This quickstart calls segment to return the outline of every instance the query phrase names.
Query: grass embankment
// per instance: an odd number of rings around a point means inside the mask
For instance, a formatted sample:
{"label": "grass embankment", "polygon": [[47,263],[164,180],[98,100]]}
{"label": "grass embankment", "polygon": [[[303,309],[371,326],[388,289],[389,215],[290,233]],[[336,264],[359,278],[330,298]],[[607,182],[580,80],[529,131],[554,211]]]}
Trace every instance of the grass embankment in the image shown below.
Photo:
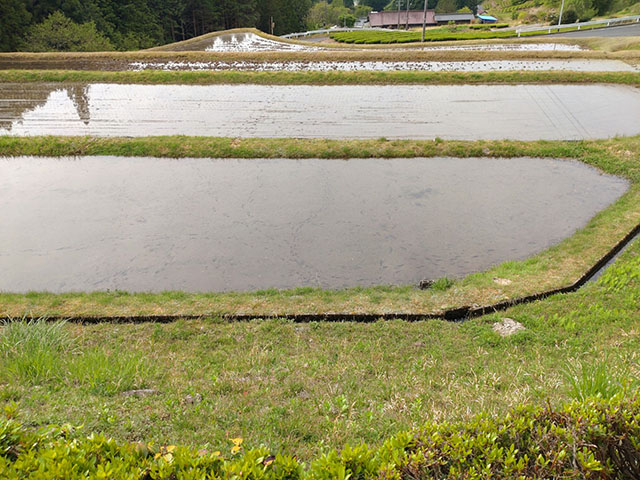
{"label": "grass embankment", "polygon": [[[556,26],[542,27],[538,30],[522,32],[519,37],[516,30],[504,30],[480,31],[469,26],[445,26],[429,28],[425,32],[425,42],[496,39],[517,38],[536,36],[542,36],[553,33],[561,33],[577,31],[578,27],[570,27],[560,28]],[[339,43],[358,44],[385,44],[422,42],[422,31],[386,31],[360,30],[362,31],[339,32],[331,33],[329,37]],[[598,29],[606,27],[606,25],[594,25],[586,27],[581,27],[581,31]]]}
{"label": "grass embankment", "polygon": [[[630,190],[617,202],[594,217],[585,228],[556,246],[528,260],[505,263],[489,270],[460,279],[448,288],[421,291],[414,286],[361,288],[334,290],[303,288],[283,291],[271,290],[247,293],[199,294],[168,292],[158,294],[114,292],[51,294],[46,293],[0,294],[0,315],[113,316],[144,315],[266,315],[342,313],[435,313],[451,308],[474,304],[485,305],[571,284],[640,221],[640,137],[600,141],[550,142],[482,141],[477,142],[360,140],[356,141],[167,137],[132,139],[67,138],[5,138],[0,138],[0,151],[7,155],[111,155],[179,157],[276,158],[349,158],[446,156],[465,157],[520,157],[575,158],[609,173],[627,177],[632,183]],[[510,285],[502,285],[493,278],[509,279]]]}
{"label": "grass embankment", "polygon": [[580,72],[558,71],[517,71],[453,72],[394,71],[383,72],[371,71],[346,71],[330,72],[308,71],[293,72],[287,71],[267,72],[245,71],[158,71],[152,70],[120,72],[96,71],[0,70],[0,83],[48,82],[53,83],[75,82],[87,83],[92,82],[130,84],[178,84],[201,85],[231,84],[290,85],[388,85],[394,84],[417,85],[446,84],[450,85],[487,84],[578,84],[599,83],[620,84],[636,86],[640,85],[640,72]]}
{"label": "grass embankment", "polygon": [[[55,423],[83,424],[85,433],[100,432],[122,441],[153,441],[156,445],[183,444],[197,446],[210,443],[209,451],[222,450],[228,455],[233,437],[244,437],[244,448],[264,447],[307,461],[332,448],[364,442],[377,447],[392,434],[419,427],[427,421],[464,421],[478,413],[503,417],[510,408],[522,404],[557,406],[569,399],[598,394],[608,396],[634,386],[640,372],[640,242],[636,242],[599,281],[574,294],[563,295],[460,324],[443,322],[316,323],[300,324],[276,320],[233,322],[208,319],[161,324],[38,325],[34,328],[0,327],[0,404],[17,403],[20,420],[33,427]],[[504,339],[492,330],[492,323],[506,316],[522,323],[527,329]],[[125,390],[151,388],[151,394],[124,395]]]}

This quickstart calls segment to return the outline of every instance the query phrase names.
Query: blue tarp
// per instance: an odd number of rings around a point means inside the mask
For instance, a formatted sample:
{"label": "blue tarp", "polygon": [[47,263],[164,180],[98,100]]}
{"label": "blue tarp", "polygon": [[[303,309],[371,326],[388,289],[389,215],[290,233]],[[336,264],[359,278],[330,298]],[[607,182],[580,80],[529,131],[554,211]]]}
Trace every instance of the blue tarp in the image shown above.
{"label": "blue tarp", "polygon": [[487,15],[477,15],[478,18],[484,21],[486,21],[497,22],[497,18]]}

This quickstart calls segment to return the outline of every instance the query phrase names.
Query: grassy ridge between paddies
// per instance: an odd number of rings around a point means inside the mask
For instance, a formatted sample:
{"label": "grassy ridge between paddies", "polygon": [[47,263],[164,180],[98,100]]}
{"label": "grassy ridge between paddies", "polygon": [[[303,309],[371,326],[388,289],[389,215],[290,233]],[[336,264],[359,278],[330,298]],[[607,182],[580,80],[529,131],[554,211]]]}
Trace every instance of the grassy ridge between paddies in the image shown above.
{"label": "grassy ridge between paddies", "polygon": [[[576,280],[640,222],[640,137],[580,142],[454,141],[352,140],[241,139],[192,137],[111,138],[66,137],[1,137],[0,152],[6,156],[29,155],[63,156],[76,155],[98,155],[236,158],[374,158],[451,156],[456,157],[523,157],[574,158],[609,173],[626,177],[631,181],[630,190],[615,203],[595,216],[586,227],[559,244],[525,261],[506,262],[485,272],[471,275],[443,288],[422,291],[413,286],[385,286],[336,290],[301,288],[289,290],[268,290],[244,293],[190,293],[180,292],[146,293],[104,292],[51,294],[42,292],[0,294],[0,315],[18,317],[23,315],[88,316],[177,315],[240,315],[267,316],[291,314],[356,313],[438,313],[451,308],[469,305],[486,305],[568,285]],[[500,285],[493,278],[509,279],[510,285]]]}
{"label": "grassy ridge between paddies", "polygon": [[25,83],[29,82],[52,83],[90,83],[149,84],[177,84],[200,85],[230,84],[291,85],[379,85],[402,84],[408,85],[459,84],[575,84],[604,83],[640,86],[640,72],[580,72],[558,71],[505,71],[471,72],[375,71],[335,71],[331,72],[309,71],[292,72],[288,71],[266,72],[244,71],[157,71],[153,70],[116,72],[105,71],[11,70],[0,71],[0,83]]}
{"label": "grassy ridge between paddies", "polygon": [[609,401],[593,400],[569,404],[559,408],[521,408],[498,420],[479,417],[465,424],[426,425],[417,431],[395,435],[379,448],[372,449],[364,445],[331,452],[313,461],[309,469],[294,456],[283,455],[265,447],[245,451],[242,438],[233,438],[231,453],[181,447],[175,445],[157,446],[140,442],[136,444],[117,443],[103,436],[84,436],[69,426],[53,426],[42,428],[35,432],[11,418],[0,420],[0,476],[17,479],[36,474],[40,479],[128,478],[195,478],[299,480],[387,478],[392,479],[462,478],[471,479],[490,478],[501,479],[524,478],[575,478],[592,479],[637,477],[640,473],[640,454],[636,446],[640,443],[640,403],[636,398],[625,400],[618,398]]}

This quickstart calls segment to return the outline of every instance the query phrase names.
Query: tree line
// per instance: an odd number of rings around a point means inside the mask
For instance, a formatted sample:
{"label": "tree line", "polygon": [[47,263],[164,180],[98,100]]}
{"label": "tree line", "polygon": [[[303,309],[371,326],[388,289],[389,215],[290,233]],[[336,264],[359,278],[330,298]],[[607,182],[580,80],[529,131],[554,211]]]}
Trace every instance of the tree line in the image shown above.
{"label": "tree line", "polygon": [[[0,0],[0,51],[33,50],[65,50],[100,49],[135,50],[188,39],[213,31],[243,27],[255,27],[263,31],[279,35],[324,26],[329,23],[352,22],[355,17],[365,15],[368,11],[394,7],[396,0],[334,0],[330,2],[309,0]],[[474,8],[478,0],[454,0],[460,7],[468,5]],[[423,0],[409,0],[412,8],[422,8]],[[436,0],[429,0],[430,7],[435,6]]]}
{"label": "tree line", "polygon": [[100,35],[105,37],[115,49],[126,50],[145,48],[187,39],[213,31],[242,27],[256,27],[269,33],[272,29],[270,25],[273,21],[273,34],[279,34],[304,30],[306,17],[313,0],[0,0],[0,51],[28,50],[29,45],[25,43],[31,28],[42,23],[57,11],[76,25],[92,24]]}

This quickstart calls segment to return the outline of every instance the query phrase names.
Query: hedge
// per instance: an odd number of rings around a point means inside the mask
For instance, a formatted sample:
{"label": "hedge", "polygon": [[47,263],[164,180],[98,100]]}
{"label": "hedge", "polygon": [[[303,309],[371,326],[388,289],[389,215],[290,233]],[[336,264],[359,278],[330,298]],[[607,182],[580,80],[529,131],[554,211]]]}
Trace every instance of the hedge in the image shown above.
{"label": "hedge", "polygon": [[[336,32],[329,35],[332,39],[339,42],[357,44],[383,44],[421,42],[421,32],[418,31],[414,32],[401,31],[393,32],[368,30],[364,31]],[[516,33],[513,31],[495,31],[477,30],[469,31],[451,31],[444,27],[440,29],[434,29],[426,33],[425,42],[438,41],[469,40],[504,38],[515,37]]]}
{"label": "hedge", "polygon": [[0,419],[0,479],[14,479],[28,477],[42,479],[108,478],[115,479],[196,479],[204,478],[239,479],[328,479],[353,480],[373,478],[386,479],[490,479],[568,478],[603,479],[640,478],[640,399],[620,397],[608,401],[595,399],[568,404],[556,409],[549,407],[519,407],[503,418],[478,417],[466,423],[450,424],[429,424],[415,432],[398,434],[377,448],[347,446],[341,452],[333,451],[306,466],[293,457],[270,452],[265,446],[245,451],[242,439],[232,439],[223,453],[205,447],[199,450],[182,446],[157,446],[141,443],[120,443],[100,435],[81,436],[79,431],[69,426],[46,426],[36,430],[22,424],[14,418]]}

